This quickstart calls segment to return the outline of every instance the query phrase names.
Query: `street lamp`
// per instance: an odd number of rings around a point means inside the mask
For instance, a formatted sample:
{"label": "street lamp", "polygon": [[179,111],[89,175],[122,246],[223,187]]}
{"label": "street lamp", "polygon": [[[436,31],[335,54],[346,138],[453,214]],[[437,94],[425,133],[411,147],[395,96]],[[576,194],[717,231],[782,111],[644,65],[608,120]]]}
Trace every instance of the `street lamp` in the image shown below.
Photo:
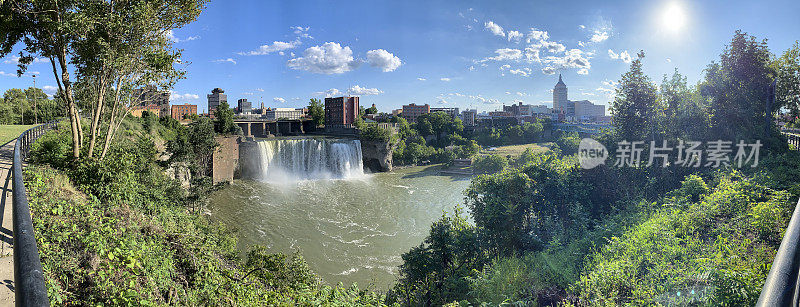
{"label": "street lamp", "polygon": [[36,77],[37,77],[34,73],[32,76],[33,80],[34,96],[33,100],[34,104],[34,124],[38,124],[38,115],[37,100],[35,96],[36,92],[35,93],[36,85]]}

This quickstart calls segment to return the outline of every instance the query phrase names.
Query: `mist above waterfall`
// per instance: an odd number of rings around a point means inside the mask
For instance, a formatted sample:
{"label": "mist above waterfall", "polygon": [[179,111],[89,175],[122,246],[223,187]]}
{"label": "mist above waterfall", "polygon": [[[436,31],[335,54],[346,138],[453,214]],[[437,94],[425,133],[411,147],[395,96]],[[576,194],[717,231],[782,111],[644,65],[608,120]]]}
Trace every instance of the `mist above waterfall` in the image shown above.
{"label": "mist above waterfall", "polygon": [[261,161],[261,179],[268,182],[276,182],[281,183],[305,180],[326,179],[358,179],[364,177],[361,147],[360,140],[303,138],[297,139],[264,140],[258,142]]}

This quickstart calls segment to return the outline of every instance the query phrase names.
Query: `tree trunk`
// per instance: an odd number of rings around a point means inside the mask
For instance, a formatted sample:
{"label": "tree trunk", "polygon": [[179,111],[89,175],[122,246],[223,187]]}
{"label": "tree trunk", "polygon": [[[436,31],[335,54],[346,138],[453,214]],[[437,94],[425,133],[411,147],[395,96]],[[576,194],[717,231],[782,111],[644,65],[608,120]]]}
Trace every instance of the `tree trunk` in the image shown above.
{"label": "tree trunk", "polygon": [[[61,82],[64,88],[64,97],[67,102],[67,107],[71,125],[71,129],[73,144],[73,158],[79,158],[80,154],[82,134],[82,130],[80,126],[80,119],[77,111],[72,93],[72,86],[66,62],[66,51],[62,48],[57,56],[61,70]],[[55,69],[55,62],[54,67]]]}
{"label": "tree trunk", "polygon": [[115,131],[114,126],[114,121],[116,117],[117,110],[120,104],[120,93],[121,79],[118,77],[116,87],[114,93],[115,94],[113,107],[111,111],[111,115],[108,123],[108,127],[102,151],[100,156],[100,160],[103,161],[106,155]]}
{"label": "tree trunk", "polygon": [[102,116],[104,105],[104,101],[106,90],[107,83],[105,75],[105,72],[101,70],[98,82],[98,96],[97,101],[94,112],[91,126],[89,147],[87,157],[93,157],[94,150],[100,123]]}

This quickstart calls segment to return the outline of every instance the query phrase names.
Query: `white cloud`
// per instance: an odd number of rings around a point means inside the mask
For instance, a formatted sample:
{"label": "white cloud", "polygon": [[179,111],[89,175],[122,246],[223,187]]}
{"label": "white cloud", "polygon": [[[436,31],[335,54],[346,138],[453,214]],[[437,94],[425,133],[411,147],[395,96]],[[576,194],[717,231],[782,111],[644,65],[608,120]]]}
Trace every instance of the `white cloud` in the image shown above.
{"label": "white cloud", "polygon": [[258,89],[255,89],[255,91],[262,92],[264,92],[264,89],[260,88],[256,88]]}
{"label": "white cloud", "polygon": [[472,64],[469,68],[469,71],[474,71],[475,69],[475,68]]}
{"label": "white cloud", "polygon": [[295,26],[289,28],[292,29],[294,34],[299,36],[300,37],[312,39],[314,38],[307,33],[310,29],[310,27]]}
{"label": "white cloud", "polygon": [[243,95],[251,96],[255,94],[252,92],[244,92]]}
{"label": "white cloud", "polygon": [[609,49],[608,52],[609,57],[614,60],[620,60],[626,63],[631,63],[632,59],[632,58],[629,53],[625,50],[619,53],[615,53],[613,50]]}
{"label": "white cloud", "polygon": [[426,81],[426,78],[418,77],[417,80],[422,81]]}
{"label": "white cloud", "polygon": [[199,95],[187,93],[185,94],[180,94],[175,92],[171,92],[170,97],[170,101],[177,102],[188,102],[193,101],[199,99]]}
{"label": "white cloud", "polygon": [[577,73],[581,75],[588,75],[589,72],[588,69],[584,68],[577,71]]}
{"label": "white cloud", "polygon": [[551,75],[555,74],[556,70],[556,69],[550,66],[548,66],[543,68],[542,67],[542,72],[547,75]]}
{"label": "white cloud", "polygon": [[[19,64],[19,59],[20,61],[21,57],[12,55],[10,59],[7,59],[3,61],[3,63],[8,64]],[[31,64],[40,63],[50,63],[49,59],[45,58],[34,58],[34,59]]]}
{"label": "white cloud", "polygon": [[492,57],[488,57],[478,62],[495,61],[517,61],[521,59],[523,55],[522,51],[518,49],[506,48],[496,49],[495,52],[496,56]]}
{"label": "white cloud", "polygon": [[666,62],[669,63],[673,62],[672,61],[670,58],[666,58]]}
{"label": "white cloud", "polygon": [[228,62],[233,64],[236,65],[237,63],[237,61],[231,58],[226,58],[228,59],[221,59],[215,60],[212,62],[219,63],[224,63]]}
{"label": "white cloud", "polygon": [[505,34],[503,28],[492,21],[487,21],[484,25],[486,29],[487,29],[495,35],[505,37]]}
{"label": "white cloud", "polygon": [[545,41],[549,39],[549,35],[547,31],[539,30],[535,28],[530,28],[530,30],[527,36],[526,41],[528,43],[532,43],[536,42]]}
{"label": "white cloud", "polygon": [[608,32],[602,31],[595,31],[593,35],[591,36],[590,41],[594,43],[599,43],[604,41],[608,39],[610,37],[609,36]]}
{"label": "white cloud", "polygon": [[0,76],[16,77],[17,76],[16,73],[8,73],[4,71],[0,71]]}
{"label": "white cloud", "polygon": [[513,30],[508,32],[508,41],[519,42],[521,41],[524,36],[525,35],[520,32],[516,31],[514,31]]}
{"label": "white cloud", "polygon": [[285,103],[286,100],[284,98],[278,97],[274,97],[273,100],[274,102],[279,103]]}
{"label": "white cloud", "polygon": [[261,46],[256,50],[251,51],[247,52],[239,52],[238,55],[247,55],[251,56],[256,55],[266,55],[275,52],[280,52],[286,50],[295,48],[302,43],[298,40],[289,42],[275,41],[271,44],[266,44]]}
{"label": "white cloud", "polygon": [[332,42],[328,42],[320,46],[314,46],[305,50],[303,56],[291,59],[287,62],[287,66],[296,70],[303,70],[320,74],[337,74],[350,71],[358,67],[359,62],[354,60],[351,49],[347,46],[343,47],[338,43]]}
{"label": "white cloud", "polygon": [[587,27],[584,25],[579,25],[578,27],[581,29],[585,29]]}
{"label": "white cloud", "polygon": [[[555,67],[560,69],[565,68],[590,69],[591,65],[589,59],[590,58],[586,53],[579,49],[572,49],[565,52],[564,56],[548,56],[542,61]],[[544,72],[548,75],[550,73]]]}
{"label": "white cloud", "polygon": [[351,87],[347,90],[348,94],[353,95],[359,96],[374,95],[378,95],[384,92],[376,88],[365,88],[358,85],[356,85]]}
{"label": "white cloud", "polygon": [[341,96],[343,93],[337,89],[333,88],[330,89],[326,91],[316,92],[315,92],[311,95],[316,96],[321,96],[330,97]]}
{"label": "white cloud", "polygon": [[399,57],[396,56],[383,49],[378,49],[376,50],[371,50],[366,53],[367,58],[367,62],[373,67],[378,67],[384,72],[389,72],[394,70],[398,68],[402,63]]}
{"label": "white cloud", "polygon": [[164,36],[171,41],[177,43],[181,42],[192,41],[200,39],[200,36],[196,35],[194,36],[190,36],[185,39],[181,39],[175,36],[173,30],[168,30],[168,31],[164,33]]}
{"label": "white cloud", "polygon": [[503,70],[509,69],[512,67],[508,64],[504,64],[506,65],[503,65],[498,69]]}
{"label": "white cloud", "polygon": [[54,93],[59,89],[55,86],[47,85],[42,87],[42,90],[46,92],[50,92]]}
{"label": "white cloud", "polygon": [[519,69],[513,69],[508,71],[513,74],[518,75],[525,77],[529,76],[531,72],[531,69],[529,68],[523,68]]}
{"label": "white cloud", "polygon": [[563,52],[567,49],[564,45],[557,42],[547,41],[542,41],[538,44],[533,44],[532,47],[537,47],[545,49],[549,52],[552,53],[559,53]]}
{"label": "white cloud", "polygon": [[439,79],[442,81],[447,82],[451,81],[451,79],[446,77],[443,77]]}

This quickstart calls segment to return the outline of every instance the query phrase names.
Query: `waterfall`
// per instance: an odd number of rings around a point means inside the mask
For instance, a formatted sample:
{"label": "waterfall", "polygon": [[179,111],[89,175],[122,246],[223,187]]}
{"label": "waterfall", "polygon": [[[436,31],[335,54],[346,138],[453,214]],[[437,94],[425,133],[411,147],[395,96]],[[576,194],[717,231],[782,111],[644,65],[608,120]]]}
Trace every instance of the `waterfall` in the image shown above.
{"label": "waterfall", "polygon": [[292,139],[266,140],[258,142],[261,161],[261,175],[263,180],[274,182],[287,182],[314,179],[350,179],[364,177],[361,146],[360,140],[328,139],[319,139],[307,138],[305,139]]}

